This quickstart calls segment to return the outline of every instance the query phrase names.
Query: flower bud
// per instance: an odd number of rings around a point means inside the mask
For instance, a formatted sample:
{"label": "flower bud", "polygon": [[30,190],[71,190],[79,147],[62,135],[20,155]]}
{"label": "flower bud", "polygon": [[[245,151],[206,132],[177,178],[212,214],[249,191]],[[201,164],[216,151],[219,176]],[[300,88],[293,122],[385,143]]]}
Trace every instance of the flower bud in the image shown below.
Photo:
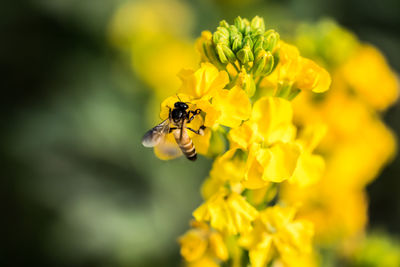
{"label": "flower bud", "polygon": [[265,39],[263,35],[260,35],[255,38],[255,39],[253,48],[254,54],[257,54],[260,49],[264,50],[263,49],[263,45],[265,41],[264,41]]}
{"label": "flower bud", "polygon": [[234,20],[234,25],[235,25],[239,32],[244,33],[246,26],[246,24],[244,20],[239,16]]}
{"label": "flower bud", "polygon": [[228,23],[224,20],[222,20],[223,21],[220,21],[219,25],[221,26],[219,27],[229,28],[230,27]]}
{"label": "flower bud", "polygon": [[222,43],[228,45],[229,45],[229,32],[226,28],[218,27],[216,32],[213,33],[213,40],[214,44]]}
{"label": "flower bud", "polygon": [[252,49],[254,44],[253,41],[250,36],[249,37],[248,35],[244,37],[243,41],[243,45],[244,47],[247,46],[251,49]]}
{"label": "flower bud", "polygon": [[229,62],[234,62],[236,61],[236,57],[232,50],[227,46],[221,43],[216,45],[217,54],[218,54],[220,61],[224,64],[228,63]]}
{"label": "flower bud", "polygon": [[211,40],[206,40],[208,41],[204,41],[199,44],[202,47],[200,47],[204,53],[205,57],[209,60],[208,61],[214,65],[219,69],[224,69],[225,67],[218,58],[218,56],[215,50]]}
{"label": "flower bud", "polygon": [[239,36],[239,34],[233,37],[232,39],[231,46],[233,51],[236,52],[240,49],[242,48],[242,39],[241,32]]}
{"label": "flower bud", "polygon": [[268,30],[264,35],[265,40],[264,43],[263,48],[268,51],[273,51],[274,49],[277,45],[280,39],[279,34],[274,30]]}
{"label": "flower bud", "polygon": [[274,65],[274,59],[272,53],[269,51],[262,50],[258,50],[258,52],[255,59],[253,69],[253,75],[256,76],[265,76],[271,73],[272,70]]}
{"label": "flower bud", "polygon": [[250,47],[249,46],[245,46],[240,50],[239,50],[237,54],[237,58],[240,60],[242,64],[245,64],[254,60],[254,56],[252,52]]}
{"label": "flower bud", "polygon": [[260,34],[264,33],[265,29],[265,27],[264,20],[261,18],[257,16],[256,16],[252,19],[251,24],[251,29],[252,33]]}
{"label": "flower bud", "polygon": [[266,62],[263,70],[262,73],[263,76],[267,76],[268,75],[272,72],[274,68],[274,64],[275,62],[274,57],[270,51],[267,51],[266,60]]}

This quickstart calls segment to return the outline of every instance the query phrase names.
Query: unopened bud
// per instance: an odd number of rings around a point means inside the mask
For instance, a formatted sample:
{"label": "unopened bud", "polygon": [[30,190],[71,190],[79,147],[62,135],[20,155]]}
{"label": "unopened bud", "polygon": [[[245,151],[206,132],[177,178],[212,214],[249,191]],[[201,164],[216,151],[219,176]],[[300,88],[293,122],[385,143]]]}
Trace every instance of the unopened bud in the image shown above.
{"label": "unopened bud", "polygon": [[241,47],[242,49],[242,39],[243,41],[242,33],[238,31],[236,27],[234,26],[232,27],[231,25],[230,35],[231,47],[234,52],[237,52]]}
{"label": "unopened bud", "polygon": [[274,65],[274,59],[272,54],[270,51],[260,50],[259,50],[257,54],[254,62],[253,71],[253,75],[256,76],[265,76],[271,73],[272,69]]}
{"label": "unopened bud", "polygon": [[244,47],[247,46],[251,49],[252,49],[254,44],[253,41],[250,36],[249,37],[248,35],[244,37],[243,41],[243,45]]}
{"label": "unopened bud", "polygon": [[246,26],[246,24],[244,20],[239,16],[234,20],[234,23],[239,32],[244,33]]}
{"label": "unopened bud", "polygon": [[[222,30],[217,30],[213,35],[213,40],[214,44],[222,43],[228,45],[229,45],[229,31],[224,28],[221,28],[226,30],[226,32]],[[218,28],[220,28],[219,26]]]}
{"label": "unopened bud", "polygon": [[237,54],[237,58],[241,61],[242,64],[245,64],[254,60],[254,56],[252,52],[250,47],[248,46],[246,46],[239,50]]}
{"label": "unopened bud", "polygon": [[261,35],[257,37],[256,36],[253,48],[254,54],[257,54],[259,50],[262,50],[263,48],[264,41],[264,37],[265,36]]}
{"label": "unopened bud", "polygon": [[216,66],[220,69],[224,69],[225,67],[218,58],[218,56],[211,41],[207,41],[209,42],[204,42],[202,45],[203,50],[205,55],[212,64]]}
{"label": "unopened bud", "polygon": [[224,20],[220,21],[219,25],[221,26],[219,27],[229,28],[229,24]]}
{"label": "unopened bud", "polygon": [[251,24],[251,31],[254,33],[263,33],[265,31],[265,27],[264,20],[261,18],[257,16],[256,16],[252,19]]}
{"label": "unopened bud", "polygon": [[216,48],[220,61],[225,64],[229,62],[234,62],[236,61],[236,57],[232,50],[227,46],[223,44],[217,44]]}
{"label": "unopened bud", "polygon": [[274,30],[269,30],[264,34],[265,40],[264,45],[264,49],[268,51],[273,51],[274,49],[277,45],[280,39],[280,37],[278,33]]}

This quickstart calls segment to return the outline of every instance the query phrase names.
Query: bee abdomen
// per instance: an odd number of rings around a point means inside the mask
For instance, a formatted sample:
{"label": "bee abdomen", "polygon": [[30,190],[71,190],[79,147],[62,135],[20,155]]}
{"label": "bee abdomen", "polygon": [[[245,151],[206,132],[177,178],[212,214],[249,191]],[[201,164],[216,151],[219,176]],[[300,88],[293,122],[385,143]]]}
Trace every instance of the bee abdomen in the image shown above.
{"label": "bee abdomen", "polygon": [[179,145],[183,153],[188,159],[193,161],[196,160],[197,156],[197,153],[193,144],[192,140],[189,138],[186,140],[184,140],[188,142],[184,142],[182,141]]}

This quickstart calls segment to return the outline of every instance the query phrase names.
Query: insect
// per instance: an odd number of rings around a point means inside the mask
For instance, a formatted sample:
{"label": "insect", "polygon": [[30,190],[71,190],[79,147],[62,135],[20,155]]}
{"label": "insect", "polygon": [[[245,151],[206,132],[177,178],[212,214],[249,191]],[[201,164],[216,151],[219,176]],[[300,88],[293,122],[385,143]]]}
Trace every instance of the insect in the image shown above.
{"label": "insect", "polygon": [[200,135],[204,135],[204,131],[205,127],[201,126],[198,131],[186,126],[186,124],[190,123],[195,117],[201,113],[201,109],[191,110],[188,111],[189,106],[185,102],[179,101],[174,103],[174,109],[169,108],[169,117],[165,120],[148,131],[144,136],[142,140],[142,144],[146,147],[153,147],[161,143],[161,142],[165,137],[168,134],[172,132],[177,143],[179,147],[183,153],[188,159],[193,161],[197,159],[197,154],[192,140],[189,136],[187,130],[189,130],[195,133]]}

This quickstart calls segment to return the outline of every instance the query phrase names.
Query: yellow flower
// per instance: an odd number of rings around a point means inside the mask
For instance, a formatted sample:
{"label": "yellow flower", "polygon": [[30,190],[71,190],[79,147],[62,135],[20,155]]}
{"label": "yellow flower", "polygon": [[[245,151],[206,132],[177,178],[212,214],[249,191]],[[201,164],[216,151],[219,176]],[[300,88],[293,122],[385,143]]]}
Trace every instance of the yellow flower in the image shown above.
{"label": "yellow flower", "polygon": [[193,216],[199,221],[209,221],[212,227],[220,231],[229,235],[233,235],[251,230],[252,229],[251,222],[256,218],[258,214],[257,210],[253,207],[240,195],[234,192],[229,193],[227,189],[221,187],[220,190],[213,195],[203,204],[193,212]]}
{"label": "yellow flower", "polygon": [[182,70],[178,75],[182,81],[182,85],[179,90],[180,93],[186,94],[191,96],[196,99],[203,98],[208,100],[209,99],[228,84],[229,80],[228,74],[224,71],[219,71],[215,66],[210,63],[202,63],[200,68],[196,71],[192,70]]}
{"label": "yellow flower", "polygon": [[294,84],[294,87],[303,90],[310,90],[316,93],[320,93],[324,92],[328,90],[331,84],[331,78],[329,73],[323,68],[319,66],[313,61],[309,59],[300,57],[300,69],[298,75]]}
{"label": "yellow flower", "polygon": [[259,267],[266,266],[273,257],[277,256],[288,266],[297,266],[291,264],[295,259],[311,253],[312,249],[313,226],[309,221],[295,219],[295,208],[275,206],[267,209],[260,212],[259,217],[254,224],[254,229],[250,232],[242,235],[239,239],[239,244],[249,251],[250,262],[252,267]]}
{"label": "yellow flower", "polygon": [[331,82],[330,74],[323,68],[319,66],[313,61],[309,59],[301,57],[299,51],[295,46],[287,44],[281,40],[280,47],[280,62],[278,66],[278,73],[279,71],[278,81],[286,85],[293,85],[294,89],[306,90],[310,90],[317,93],[323,92],[329,89]]}
{"label": "yellow flower", "polygon": [[377,49],[372,46],[366,45],[362,45],[354,56],[349,59],[340,70],[343,72],[344,77],[352,89],[356,91],[360,96],[363,99],[374,108],[379,110],[383,110],[394,103],[398,97],[399,85],[396,75],[390,68],[384,57]]}
{"label": "yellow flower", "polygon": [[196,221],[191,221],[192,228],[179,238],[179,242],[181,247],[180,251],[182,256],[186,261],[190,263],[190,266],[203,266],[199,263],[203,264],[208,263],[204,266],[219,266],[216,264],[220,261],[226,261],[228,258],[228,251],[221,234],[212,229],[205,223],[200,222]]}
{"label": "yellow flower", "polygon": [[249,99],[246,93],[243,89],[238,86],[236,86],[228,90],[224,89],[217,92],[215,96],[212,101],[212,105],[220,112],[220,115],[216,121],[216,123],[233,128],[237,127],[241,124],[243,120],[247,120],[250,116],[251,112],[251,104]]}
{"label": "yellow flower", "polygon": [[210,172],[210,176],[204,183],[202,187],[202,195],[204,199],[207,199],[216,192],[217,192],[219,188],[228,182],[232,190],[240,194],[242,190],[241,181],[243,180],[245,172],[246,158],[245,152],[236,148],[234,148],[229,150],[222,155],[216,158],[213,164],[212,168]]}
{"label": "yellow flower", "polygon": [[256,101],[253,107],[250,119],[249,121],[244,123],[239,127],[230,131],[229,138],[231,142],[231,146],[233,147],[237,146],[247,151],[254,142],[265,144],[265,147],[278,141],[287,142],[292,141],[296,133],[296,129],[292,123],[292,108],[290,102],[284,99],[275,97],[263,97]]}
{"label": "yellow flower", "polygon": [[297,164],[292,176],[287,180],[291,183],[296,183],[302,186],[307,186],[316,182],[321,178],[325,169],[325,162],[322,156],[316,155],[312,153],[326,133],[326,127],[323,125],[312,125],[314,126],[309,126],[301,132],[301,136],[295,141],[300,145],[301,153],[298,159]]}
{"label": "yellow flower", "polygon": [[[299,182],[307,184],[316,178],[310,176],[312,172],[316,172],[313,168],[312,164],[317,163],[317,170],[320,170],[321,160],[318,156],[311,155],[311,151],[302,147],[300,143],[295,143],[294,138],[296,133],[296,129],[292,123],[292,108],[290,102],[284,99],[275,97],[263,97],[254,104],[250,120],[244,123],[239,127],[230,131],[229,136],[231,143],[231,147],[238,147],[248,152],[248,156],[246,164],[246,171],[243,183],[246,188],[253,189],[261,188],[266,186],[271,182],[281,182],[290,178],[292,182]],[[299,162],[301,153],[304,154]]]}

